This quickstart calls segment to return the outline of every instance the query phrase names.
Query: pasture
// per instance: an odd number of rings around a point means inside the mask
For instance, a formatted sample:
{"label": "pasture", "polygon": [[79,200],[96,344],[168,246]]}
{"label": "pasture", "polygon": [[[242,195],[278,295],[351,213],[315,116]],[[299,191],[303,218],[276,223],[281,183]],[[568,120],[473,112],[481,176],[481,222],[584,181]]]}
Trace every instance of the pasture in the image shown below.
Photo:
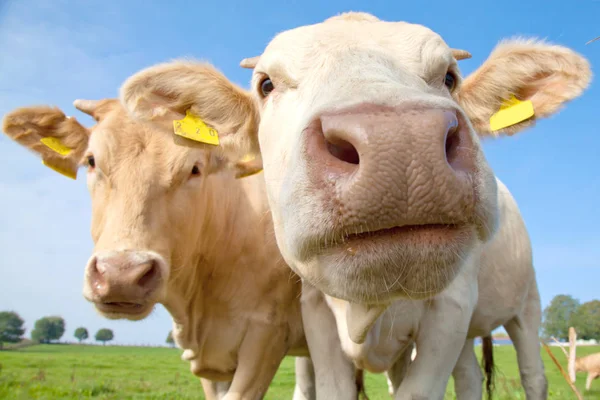
{"label": "pasture", "polygon": [[[188,370],[189,364],[179,358],[181,353],[179,349],[108,346],[69,345],[38,345],[16,350],[0,352],[0,399],[78,399],[85,398],[108,399],[203,399],[200,382]],[[496,400],[525,399],[519,383],[515,352],[513,346],[496,346],[494,354],[497,367]],[[289,356],[283,362],[266,396],[271,400],[291,399],[294,386],[294,361]],[[546,353],[542,352],[549,384],[549,399],[565,400],[576,398]],[[371,400],[389,399],[385,377],[381,375],[367,374],[366,380],[367,392]],[[584,393],[585,374],[578,374],[577,387],[586,399],[600,399],[600,382],[594,382],[591,391]],[[600,346],[580,346],[578,350],[578,356],[600,351]],[[559,348],[552,347],[553,353],[566,369],[566,360]],[[445,399],[454,399],[451,381]],[[480,347],[476,346],[477,353],[480,358]]]}

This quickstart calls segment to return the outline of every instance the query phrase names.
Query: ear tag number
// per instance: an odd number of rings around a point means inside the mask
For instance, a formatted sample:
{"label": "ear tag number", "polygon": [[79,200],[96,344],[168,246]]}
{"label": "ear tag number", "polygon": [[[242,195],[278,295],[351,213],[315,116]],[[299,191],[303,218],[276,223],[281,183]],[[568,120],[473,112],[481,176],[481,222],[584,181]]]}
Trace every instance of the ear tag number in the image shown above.
{"label": "ear tag number", "polygon": [[179,136],[192,140],[213,145],[219,145],[219,138],[216,130],[207,126],[200,118],[192,114],[187,109],[186,116],[182,119],[173,121],[173,125],[174,133]]}

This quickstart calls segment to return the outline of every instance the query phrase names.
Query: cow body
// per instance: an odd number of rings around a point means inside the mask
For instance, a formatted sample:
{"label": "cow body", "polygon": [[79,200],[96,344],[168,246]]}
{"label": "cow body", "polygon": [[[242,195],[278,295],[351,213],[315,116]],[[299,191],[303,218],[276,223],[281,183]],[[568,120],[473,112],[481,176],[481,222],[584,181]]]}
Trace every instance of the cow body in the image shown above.
{"label": "cow body", "polygon": [[[262,399],[285,354],[308,357],[309,353],[303,330],[300,280],[286,265],[276,245],[262,176],[258,175],[237,179],[226,158],[209,149],[181,146],[171,137],[147,124],[131,119],[116,100],[98,101],[76,101],[75,105],[95,118],[98,123],[91,130],[83,127],[73,118],[67,118],[60,110],[47,107],[17,109],[5,117],[4,130],[10,137],[41,155],[47,165],[77,170],[80,165],[87,169],[87,181],[92,200],[92,237],[96,246],[85,270],[84,295],[107,318],[137,320],[145,318],[157,303],[162,303],[173,318],[173,336],[192,372],[201,379],[208,398]],[[338,381],[345,392],[355,396],[354,369],[348,359],[331,360],[344,364],[335,370],[347,374]],[[41,142],[50,137],[71,149],[69,154],[59,156]],[[296,399],[315,397],[304,386],[311,385],[311,380],[300,381]],[[334,354],[336,342],[330,344]]]}

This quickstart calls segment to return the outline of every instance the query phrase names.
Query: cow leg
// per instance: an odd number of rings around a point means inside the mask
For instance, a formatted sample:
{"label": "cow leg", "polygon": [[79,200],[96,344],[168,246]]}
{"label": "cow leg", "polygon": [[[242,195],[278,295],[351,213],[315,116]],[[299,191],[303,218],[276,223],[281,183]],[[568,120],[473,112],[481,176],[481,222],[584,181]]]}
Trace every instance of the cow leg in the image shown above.
{"label": "cow leg", "polygon": [[591,387],[592,381],[600,376],[598,373],[594,372],[589,372],[587,376],[585,389],[589,391]]}
{"label": "cow leg", "polygon": [[547,390],[547,381],[541,356],[541,347],[538,333],[541,323],[541,307],[537,285],[533,281],[523,313],[511,320],[504,326],[515,347],[522,385],[526,394],[526,399],[531,400],[546,399],[548,395]]}
{"label": "cow leg", "polygon": [[312,400],[316,399],[315,378],[315,373],[312,361],[309,357],[295,357],[295,388],[293,398],[293,400]]}
{"label": "cow leg", "polygon": [[335,318],[322,293],[304,281],[301,299],[302,309],[302,316],[305,334],[314,368],[316,380],[316,397],[320,400],[356,400],[358,395],[355,379],[355,366],[343,352],[337,330]]}
{"label": "cow leg", "polygon": [[411,362],[411,358],[412,352],[414,348],[414,343],[410,343],[403,351],[400,356],[393,365],[391,369],[385,372],[388,383],[389,394],[393,396],[397,391],[406,374],[408,368]]}
{"label": "cow leg", "polygon": [[467,339],[464,345],[461,353],[452,373],[457,400],[481,400],[482,396],[482,388],[483,376],[474,349],[474,339]]}
{"label": "cow leg", "polygon": [[238,354],[238,365],[229,389],[223,400],[256,400],[264,397],[280,365],[288,350],[288,344],[286,335],[287,331],[283,326],[278,330],[271,325],[259,323],[252,323],[248,328]]}
{"label": "cow leg", "polygon": [[419,399],[442,400],[450,377],[459,357],[467,337],[467,331],[478,296],[478,285],[477,280],[478,264],[473,257],[453,281],[448,288],[428,302],[426,311],[421,319],[419,328],[416,338],[417,355],[410,365],[406,374],[395,395],[395,400],[414,400]]}
{"label": "cow leg", "polygon": [[232,382],[224,382],[212,381],[201,377],[201,382],[205,395],[206,400],[221,400],[226,394]]}

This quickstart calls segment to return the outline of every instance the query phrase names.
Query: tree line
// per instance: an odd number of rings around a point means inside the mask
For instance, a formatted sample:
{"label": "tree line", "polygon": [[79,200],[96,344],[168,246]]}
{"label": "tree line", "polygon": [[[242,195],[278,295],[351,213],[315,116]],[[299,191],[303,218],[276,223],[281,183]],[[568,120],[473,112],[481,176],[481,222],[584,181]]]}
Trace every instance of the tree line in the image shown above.
{"label": "tree line", "polygon": [[[66,325],[64,319],[59,316],[47,316],[39,319],[35,322],[34,328],[31,332],[31,340],[41,343],[51,343],[60,340],[63,336],[66,329]],[[0,312],[0,349],[3,348],[4,343],[18,343],[22,341],[25,333],[24,321],[16,312],[10,311]],[[97,331],[94,337],[96,341],[105,343],[114,339],[114,334],[112,330],[106,328],[102,328]],[[74,336],[80,343],[89,338],[88,330],[84,327],[77,327],[74,332]]]}
{"label": "tree line", "polygon": [[576,330],[579,338],[586,340],[594,339],[600,341],[600,300],[593,300],[582,304],[576,299],[569,295],[560,294],[554,297],[551,302],[543,311],[542,335],[547,339],[553,337],[560,340],[568,341],[568,333],[569,327],[573,326]]}
{"label": "tree line", "polygon": [[[551,302],[543,311],[542,336],[547,339],[553,337],[559,340],[567,341],[569,327],[573,326],[581,339],[587,340],[594,339],[600,341],[600,300],[593,300],[582,304],[576,299],[569,295],[560,294],[554,297]],[[31,333],[31,339],[40,343],[51,343],[59,340],[64,335],[66,325],[64,319],[59,316],[46,316],[37,320]],[[5,343],[18,343],[22,341],[25,333],[24,321],[16,312],[10,311],[0,312],[0,351]],[[94,336],[95,340],[104,344],[114,339],[114,332],[106,327],[98,330]],[[77,327],[74,332],[74,337],[81,343],[89,338],[89,331],[84,327]],[[173,347],[175,344],[171,330],[165,342]]]}
{"label": "tree line", "polygon": [[[31,333],[31,340],[41,343],[50,343],[60,340],[64,334],[66,329],[66,325],[64,319],[58,316],[47,316],[37,320]],[[0,312],[0,350],[3,350],[3,343],[18,343],[22,341],[25,333],[24,321],[16,312],[10,311]],[[96,341],[101,342],[105,345],[105,343],[114,339],[114,334],[112,330],[106,328],[102,328],[97,331],[94,337]],[[77,327],[74,332],[74,337],[81,343],[89,338],[89,333],[86,327]],[[174,348],[175,343],[172,334],[170,330],[165,342]]]}

